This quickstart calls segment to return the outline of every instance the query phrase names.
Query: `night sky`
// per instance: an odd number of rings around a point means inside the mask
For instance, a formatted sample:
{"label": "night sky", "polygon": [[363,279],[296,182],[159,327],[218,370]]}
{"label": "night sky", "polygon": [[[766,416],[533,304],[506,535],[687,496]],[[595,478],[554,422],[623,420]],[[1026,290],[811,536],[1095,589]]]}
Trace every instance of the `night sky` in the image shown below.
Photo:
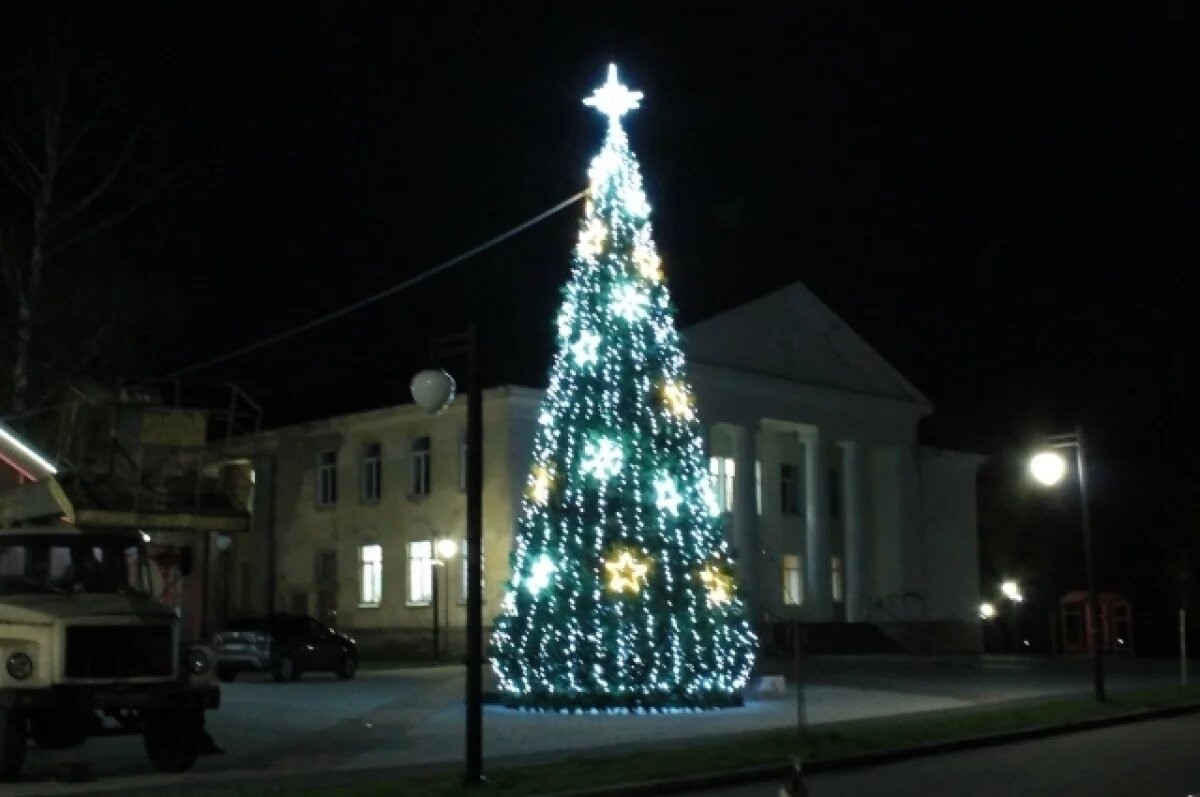
{"label": "night sky", "polygon": [[[1014,6],[993,14],[962,4],[731,3],[577,4],[450,4],[444,12],[390,3],[276,3],[110,4],[86,13],[60,6],[0,25],[6,62],[71,16],[82,57],[125,76],[121,113],[153,115],[153,154],[181,176],[113,239],[89,267],[120,272],[135,285],[131,328],[114,369],[160,375],[262,337],[393,284],[519,223],[584,187],[587,161],[602,142],[603,119],[580,103],[615,60],[626,82],[646,95],[626,124],[646,179],[659,246],[683,326],[800,279],[933,400],[938,410],[921,431],[928,442],[1005,457],[1044,433],[1083,423],[1094,433],[1100,489],[1117,484],[1124,518],[1145,520],[1146,494],[1133,490],[1131,473],[1180,474],[1195,450],[1189,374],[1197,325],[1176,239],[1184,218],[1182,93],[1169,99],[1184,68],[1180,20],[1107,4]],[[263,403],[273,424],[407,400],[407,377],[426,360],[426,340],[476,319],[485,332],[488,381],[543,385],[551,351],[552,322],[581,211],[574,207],[443,277],[313,332],[194,376],[236,382]]]}

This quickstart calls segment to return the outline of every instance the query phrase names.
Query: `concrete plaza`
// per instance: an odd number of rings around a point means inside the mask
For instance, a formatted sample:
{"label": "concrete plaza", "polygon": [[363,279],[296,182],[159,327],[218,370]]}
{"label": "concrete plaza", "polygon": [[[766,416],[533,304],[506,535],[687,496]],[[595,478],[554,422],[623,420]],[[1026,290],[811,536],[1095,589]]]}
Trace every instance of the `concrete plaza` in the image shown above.
{"label": "concrete plaza", "polygon": [[[138,738],[96,738],[79,750],[44,752],[31,747],[23,782],[5,785],[4,794],[19,797],[155,787],[211,784],[232,779],[246,783],[266,775],[273,781],[384,767],[421,767],[461,761],[463,732],[462,668],[451,667],[363,673],[357,681],[345,682],[314,676],[296,683],[276,684],[264,678],[250,678],[222,687],[224,706],[210,716],[209,729],[227,755],[203,758],[192,772],[176,777],[151,771]],[[996,658],[926,659],[907,657],[831,657],[811,660],[806,673],[805,714],[810,725],[958,708],[994,702],[1060,694],[1086,693],[1090,685],[1086,662]],[[581,715],[526,713],[489,705],[485,717],[485,751],[490,763],[548,759],[677,744],[795,726],[797,713],[795,691],[780,696],[751,698],[743,708],[698,713],[651,715]],[[1170,663],[1114,662],[1109,684],[1115,690],[1172,682]],[[86,760],[97,778],[88,784],[67,784],[54,781],[58,763]]]}

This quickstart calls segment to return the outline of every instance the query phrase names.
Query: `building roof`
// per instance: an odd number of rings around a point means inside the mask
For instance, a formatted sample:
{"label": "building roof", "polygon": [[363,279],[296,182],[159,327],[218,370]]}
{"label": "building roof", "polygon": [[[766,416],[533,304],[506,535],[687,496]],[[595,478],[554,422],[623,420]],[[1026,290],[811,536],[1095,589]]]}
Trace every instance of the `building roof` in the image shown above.
{"label": "building roof", "polygon": [[802,283],[796,282],[788,286],[714,316],[682,331],[688,362],[714,366],[816,386],[881,397],[931,408],[931,402]]}

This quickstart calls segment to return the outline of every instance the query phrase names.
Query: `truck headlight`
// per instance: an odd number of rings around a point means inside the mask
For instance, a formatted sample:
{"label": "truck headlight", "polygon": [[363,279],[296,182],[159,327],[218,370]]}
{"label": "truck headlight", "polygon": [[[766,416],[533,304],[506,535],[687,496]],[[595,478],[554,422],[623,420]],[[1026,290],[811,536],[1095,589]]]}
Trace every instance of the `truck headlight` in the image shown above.
{"label": "truck headlight", "polygon": [[209,657],[203,650],[197,649],[191,649],[188,654],[188,667],[191,674],[198,676],[203,675],[209,671],[211,665]]}
{"label": "truck headlight", "polygon": [[31,677],[34,671],[34,663],[31,657],[27,654],[23,652],[17,652],[10,655],[6,662],[6,670],[9,675],[16,680],[25,680]]}

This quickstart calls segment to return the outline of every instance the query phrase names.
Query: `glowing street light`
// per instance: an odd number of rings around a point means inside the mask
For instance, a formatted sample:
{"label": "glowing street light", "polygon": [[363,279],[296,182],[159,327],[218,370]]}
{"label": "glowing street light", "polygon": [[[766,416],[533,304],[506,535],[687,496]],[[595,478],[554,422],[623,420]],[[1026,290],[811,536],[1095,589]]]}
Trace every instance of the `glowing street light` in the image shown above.
{"label": "glowing street light", "polygon": [[1024,599],[1018,584],[1015,580],[1006,580],[1001,585],[1001,593],[1009,600],[1015,603],[1022,603]]}
{"label": "glowing street light", "polygon": [[453,539],[447,538],[438,539],[436,551],[439,558],[444,561],[451,559],[457,554],[457,544]]}
{"label": "glowing street light", "polygon": [[996,615],[996,607],[990,602],[985,601],[980,604],[979,609],[980,619],[987,620],[993,619]]}
{"label": "glowing street light", "polygon": [[1043,451],[1032,457],[1030,461],[1030,471],[1035,480],[1046,486],[1056,486],[1066,474],[1067,466],[1063,457],[1055,451]]}

